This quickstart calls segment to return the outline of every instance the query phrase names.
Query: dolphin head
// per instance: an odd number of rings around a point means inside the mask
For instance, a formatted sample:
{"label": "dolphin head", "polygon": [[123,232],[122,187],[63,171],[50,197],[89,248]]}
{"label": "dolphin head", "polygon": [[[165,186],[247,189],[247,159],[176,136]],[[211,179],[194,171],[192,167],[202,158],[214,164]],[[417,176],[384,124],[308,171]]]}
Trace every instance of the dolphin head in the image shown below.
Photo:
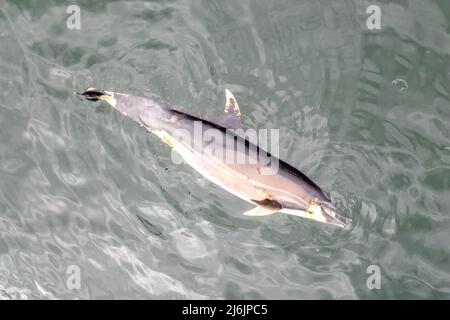
{"label": "dolphin head", "polygon": [[290,204],[285,207],[280,211],[287,214],[298,216],[315,221],[332,225],[342,228],[346,229],[350,227],[352,223],[352,219],[348,216],[337,209],[332,203],[329,199],[319,199],[312,197],[305,209],[305,206],[299,205],[295,206]]}
{"label": "dolphin head", "polygon": [[320,214],[322,219],[325,223],[337,226],[345,229],[350,228],[352,223],[352,219],[348,216],[342,212],[337,209],[331,202],[327,200],[328,201],[318,201],[315,206],[318,207],[319,214]]}

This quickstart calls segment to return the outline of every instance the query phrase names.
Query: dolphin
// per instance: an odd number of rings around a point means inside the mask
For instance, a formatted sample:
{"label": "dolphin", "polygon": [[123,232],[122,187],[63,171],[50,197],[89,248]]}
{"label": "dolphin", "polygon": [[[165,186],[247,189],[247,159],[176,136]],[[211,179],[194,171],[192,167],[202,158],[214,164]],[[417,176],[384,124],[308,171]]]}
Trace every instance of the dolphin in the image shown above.
{"label": "dolphin", "polygon": [[181,108],[147,98],[93,88],[89,88],[83,92],[75,94],[92,102],[102,100],[158,137],[169,146],[187,163],[207,179],[240,198],[255,206],[242,214],[254,217],[282,213],[297,216],[347,229],[351,225],[351,218],[339,211],[333,204],[330,197],[315,183],[300,171],[265,150],[243,133],[240,108],[231,90],[225,89],[226,102],[223,115],[214,118],[206,119]]}

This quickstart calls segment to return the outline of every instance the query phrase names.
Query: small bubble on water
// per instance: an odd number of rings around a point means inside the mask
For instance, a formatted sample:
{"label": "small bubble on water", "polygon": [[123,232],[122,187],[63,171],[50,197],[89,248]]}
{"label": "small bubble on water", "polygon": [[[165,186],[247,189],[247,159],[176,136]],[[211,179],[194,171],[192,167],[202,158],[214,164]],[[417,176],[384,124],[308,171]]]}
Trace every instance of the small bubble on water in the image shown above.
{"label": "small bubble on water", "polygon": [[398,78],[398,79],[393,80],[392,83],[393,84],[398,87],[401,92],[406,91],[408,88],[408,86],[407,82],[403,79]]}
{"label": "small bubble on water", "polygon": [[64,70],[55,68],[52,68],[50,71],[51,75],[57,77],[69,78],[70,77],[70,73]]}
{"label": "small bubble on water", "polygon": [[408,190],[409,196],[413,199],[415,200],[416,199],[419,197],[419,191],[417,187],[413,186],[411,186]]}

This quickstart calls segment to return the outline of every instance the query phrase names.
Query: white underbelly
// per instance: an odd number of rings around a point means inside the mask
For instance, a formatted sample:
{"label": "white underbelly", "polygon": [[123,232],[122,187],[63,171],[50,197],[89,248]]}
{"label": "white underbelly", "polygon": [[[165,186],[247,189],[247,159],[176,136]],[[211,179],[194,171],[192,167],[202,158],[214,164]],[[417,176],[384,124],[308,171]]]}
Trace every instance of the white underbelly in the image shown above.
{"label": "white underbelly", "polygon": [[[232,194],[242,199],[243,200],[253,204],[248,195],[225,183],[219,178],[220,174],[225,174],[227,167],[224,163],[219,161],[212,157],[207,159],[200,153],[185,145],[181,142],[173,138],[165,131],[151,131],[162,139],[166,143],[170,145],[182,158],[185,162],[193,168],[204,177],[210,181]],[[217,174],[214,174],[210,171],[213,171]]]}
{"label": "white underbelly", "polygon": [[[230,193],[254,205],[249,194],[240,191],[244,188],[234,187],[230,184],[224,182],[225,179],[220,179],[228,175],[228,181],[230,181],[230,176],[241,181],[241,185],[245,180],[237,173],[229,169],[229,167],[224,163],[212,157],[208,158],[204,156],[199,152],[197,152],[192,148],[173,138],[166,131],[150,131],[159,137],[181,156],[183,160],[204,177],[213,183],[214,183]],[[310,218],[308,214],[303,210],[284,208],[278,212],[308,218]]]}

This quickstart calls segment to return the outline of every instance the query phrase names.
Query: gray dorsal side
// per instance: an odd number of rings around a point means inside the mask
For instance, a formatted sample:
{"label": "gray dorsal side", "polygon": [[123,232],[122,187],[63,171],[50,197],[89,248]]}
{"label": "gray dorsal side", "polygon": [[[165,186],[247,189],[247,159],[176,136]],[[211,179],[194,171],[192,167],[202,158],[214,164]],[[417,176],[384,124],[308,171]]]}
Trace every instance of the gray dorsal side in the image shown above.
{"label": "gray dorsal side", "polygon": [[227,129],[236,129],[243,128],[241,121],[241,115],[240,111],[239,106],[234,96],[229,89],[225,89],[226,99],[224,113],[219,116],[204,118],[200,115],[177,106],[170,106],[169,108],[175,111],[189,115],[197,118],[206,120]]}

